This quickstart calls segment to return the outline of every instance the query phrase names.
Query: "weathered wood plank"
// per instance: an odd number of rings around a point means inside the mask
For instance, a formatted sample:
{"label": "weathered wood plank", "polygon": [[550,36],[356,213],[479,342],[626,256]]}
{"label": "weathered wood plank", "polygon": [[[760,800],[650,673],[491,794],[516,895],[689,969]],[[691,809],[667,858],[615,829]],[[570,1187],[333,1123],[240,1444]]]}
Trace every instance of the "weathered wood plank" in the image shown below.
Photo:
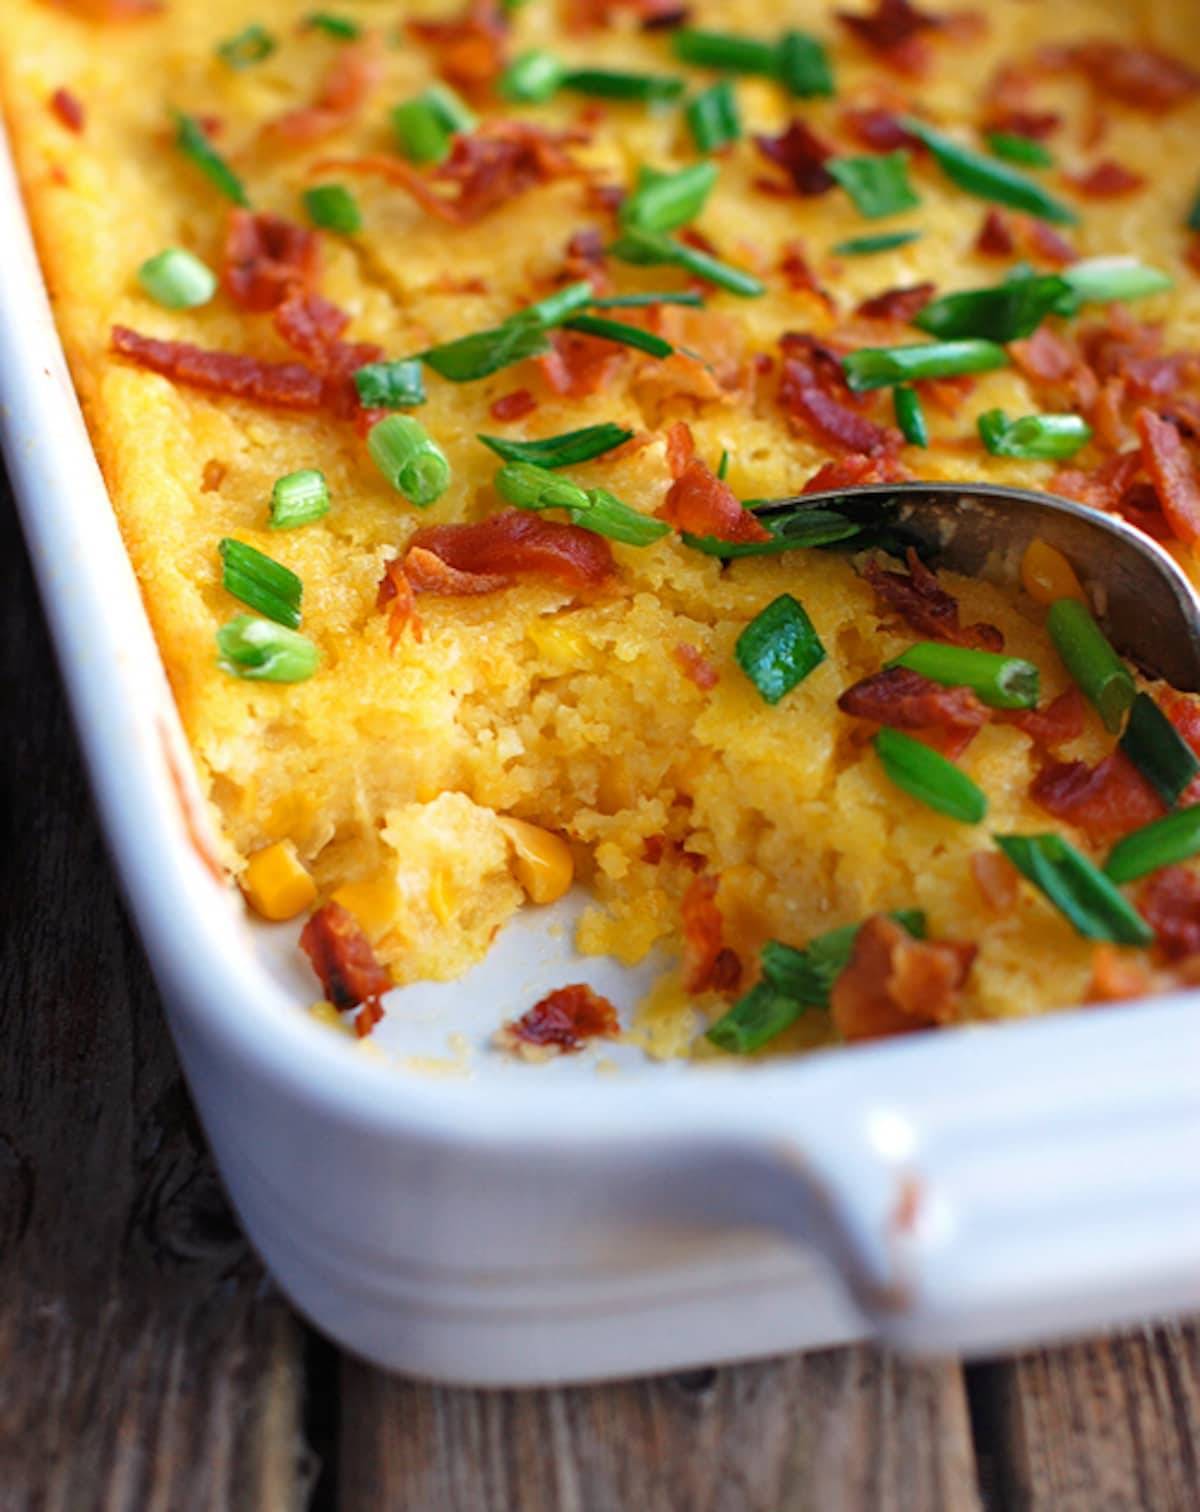
{"label": "weathered wood plank", "polygon": [[0,1503],[7,1512],[31,1510],[287,1508],[301,1506],[313,1474],[301,1438],[303,1333],[263,1278],[224,1201],[188,1102],[142,955],[124,919],[91,809],[16,527],[0,480],[0,911],[6,941],[0,953],[0,1472]]}
{"label": "weathered wood plank", "polygon": [[1194,1512],[1200,1505],[1200,1325],[1193,1323],[1142,1330],[975,1367],[967,1374],[989,1504],[1002,1512]]}
{"label": "weathered wood plank", "polygon": [[341,1503],[344,1512],[383,1508],[436,1507],[442,1512],[626,1512],[633,1507],[677,1512],[855,1512],[859,1509],[966,1512],[979,1505],[962,1376],[955,1365],[912,1365],[864,1348],[793,1357],[648,1381],[517,1394],[434,1388],[394,1379],[348,1359],[343,1365]]}

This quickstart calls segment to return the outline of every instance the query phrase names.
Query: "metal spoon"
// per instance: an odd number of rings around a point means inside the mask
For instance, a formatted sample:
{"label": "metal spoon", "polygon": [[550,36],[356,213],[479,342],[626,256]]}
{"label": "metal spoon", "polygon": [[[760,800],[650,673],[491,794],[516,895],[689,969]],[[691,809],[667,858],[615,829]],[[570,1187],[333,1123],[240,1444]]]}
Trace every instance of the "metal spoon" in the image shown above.
{"label": "metal spoon", "polygon": [[[1031,541],[1038,537],[1064,554],[1080,577],[1097,616],[1116,649],[1146,673],[1184,691],[1200,691],[1200,595],[1165,549],[1125,521],[1075,502],[1036,492],[985,484],[967,486],[948,482],[913,482],[862,487],[755,503],[755,514],[779,528],[783,513],[800,528],[810,509],[835,514],[867,533],[885,529],[889,537],[916,548],[930,564],[1011,587],[1018,583],[1021,558]],[[843,543],[853,550],[853,535]]]}

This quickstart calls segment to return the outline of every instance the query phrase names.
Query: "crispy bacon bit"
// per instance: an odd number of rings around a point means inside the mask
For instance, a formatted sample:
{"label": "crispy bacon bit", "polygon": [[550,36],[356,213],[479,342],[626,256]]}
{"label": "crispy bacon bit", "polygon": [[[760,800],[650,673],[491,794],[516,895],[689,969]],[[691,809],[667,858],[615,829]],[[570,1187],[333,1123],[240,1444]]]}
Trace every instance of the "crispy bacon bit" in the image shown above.
{"label": "crispy bacon bit", "polygon": [[986,121],[988,131],[1003,132],[1044,142],[1062,125],[1062,115],[1052,111],[1033,111],[1020,108],[1003,109],[997,108],[990,112]]}
{"label": "crispy bacon bit", "polygon": [[385,1016],[385,1011],[378,999],[372,999],[363,1003],[353,1022],[356,1037],[361,1039],[368,1037],[376,1026]]}
{"label": "crispy bacon bit", "polygon": [[922,73],[930,60],[925,37],[931,32],[964,38],[977,35],[984,26],[983,18],[974,12],[957,12],[938,17],[919,10],[908,0],[876,0],[876,10],[870,14],[837,12],[837,20],[859,41],[897,71],[912,75]]}
{"label": "crispy bacon bit", "polygon": [[856,314],[868,319],[908,322],[929,303],[935,292],[935,285],[931,282],[924,282],[906,287],[899,287],[884,291],[863,301],[857,306]]}
{"label": "crispy bacon bit", "polygon": [[1184,63],[1152,48],[1132,46],[1127,42],[1093,40],[1072,46],[1042,49],[1040,63],[1046,69],[1071,69],[1083,74],[1097,93],[1127,106],[1154,114],[1168,113],[1200,92],[1200,75]]}
{"label": "crispy bacon bit", "polygon": [[1174,535],[1186,544],[1193,545],[1200,541],[1200,486],[1194,462],[1176,426],[1162,419],[1151,410],[1143,408],[1136,413],[1135,422],[1140,439],[1143,464],[1150,476],[1163,511]]}
{"label": "crispy bacon bit", "polygon": [[1084,172],[1063,174],[1064,180],[1085,197],[1098,199],[1124,197],[1139,190],[1147,183],[1145,176],[1129,169],[1112,159],[1105,159]]}
{"label": "crispy bacon bit", "polygon": [[709,660],[695,647],[688,643],[678,643],[671,648],[671,655],[683,673],[695,686],[703,691],[709,691],[719,683],[719,673]]}
{"label": "crispy bacon bit", "polygon": [[[769,161],[782,169],[790,181],[788,186],[774,184],[773,188],[807,197],[823,194],[833,187],[835,181],[824,165],[834,154],[834,149],[819,137],[801,120],[794,118],[778,136],[757,135],[753,138],[756,149]],[[761,187],[765,181],[758,181]]]}
{"label": "crispy bacon bit", "polygon": [[537,401],[528,389],[517,389],[496,399],[489,408],[490,415],[495,419],[501,421],[510,421],[522,418],[535,411],[538,406]]}
{"label": "crispy bacon bit", "polygon": [[217,459],[208,459],[205,463],[202,471],[201,486],[201,492],[211,492],[219,489],[227,474],[228,470],[225,463]]}
{"label": "crispy bacon bit", "polygon": [[319,908],[310,916],[301,933],[299,943],[310,959],[328,1001],[341,1011],[378,1000],[392,985],[389,975],[376,958],[370,942],[351,913],[340,904],[330,901]]}
{"label": "crispy bacon bit", "polygon": [[669,470],[673,479],[678,479],[695,455],[695,444],[691,428],[684,421],[676,421],[669,426],[666,433],[666,457]]}
{"label": "crispy bacon bit", "polygon": [[409,20],[406,25],[409,34],[433,50],[441,77],[469,96],[476,99],[488,91],[505,67],[506,24],[503,10],[496,0],[471,0],[463,15],[453,21]]}
{"label": "crispy bacon bit", "polygon": [[1122,751],[1116,750],[1092,767],[1081,761],[1053,763],[1044,767],[1031,784],[1030,795],[1037,804],[1056,817],[1077,825],[1091,838],[1100,841],[1112,840],[1163,815],[1164,807],[1156,792]]}
{"label": "crispy bacon bit", "polygon": [[704,462],[692,457],[673,483],[656,514],[680,530],[699,536],[713,536],[726,542],[752,542],[770,540],[770,533],[740,501],[726,482],[717,478]]}
{"label": "crispy bacon bit", "polygon": [[990,717],[990,712],[969,688],[943,686],[908,668],[891,667],[866,677],[845,690],[838,699],[837,706],[844,714],[901,729],[930,731],[946,737],[954,754],[958,754]]}
{"label": "crispy bacon bit", "polygon": [[1037,749],[1051,752],[1081,736],[1084,729],[1086,707],[1082,692],[1074,684],[1042,709],[1004,711],[999,717],[1028,735]]}
{"label": "crispy bacon bit", "polygon": [[969,866],[972,878],[985,904],[996,914],[1002,916],[1010,914],[1016,906],[1019,894],[1019,875],[1010,861],[998,851],[976,851],[969,858]]}
{"label": "crispy bacon bit", "polygon": [[737,987],[741,977],[741,963],[736,953],[723,945],[723,917],[716,901],[718,878],[711,876],[699,876],[689,884],[681,902],[681,919],[683,939],[683,986],[690,994],[711,990],[727,992]]}
{"label": "crispy bacon bit", "polygon": [[1078,260],[1078,251],[1053,227],[1039,219],[1017,213],[1007,214],[994,208],[987,211],[975,244],[975,249],[982,255],[1005,257],[1012,255],[1019,247],[1030,258],[1057,267],[1066,266]]}
{"label": "crispy bacon bit", "polygon": [[959,943],[914,940],[898,923],[882,913],[868,918],[857,933],[851,959],[832,987],[830,1001],[834,1025],[843,1039],[850,1042],[886,1037],[930,1028],[956,1020],[960,995],[976,953],[976,947]]}
{"label": "crispy bacon bit", "polygon": [[833,298],[820,284],[807,258],[802,244],[796,239],[783,243],[779,269],[789,288],[796,292],[809,292],[815,294],[831,311],[835,308]]}
{"label": "crispy bacon bit", "polygon": [[838,353],[804,333],[788,332],[782,336],[783,368],[778,396],[780,404],[790,420],[843,450],[867,455],[898,450],[904,439],[895,428],[878,424],[858,411],[863,400],[852,394],[845,382]]}
{"label": "crispy bacon bit", "polygon": [[377,595],[377,609],[389,608],[389,647],[394,651],[406,627],[411,628],[414,640],[420,642],[423,638],[423,626],[416,609],[415,594],[411,581],[406,573],[404,561],[398,557],[389,562],[379,583]]}
{"label": "crispy bacon bit", "polygon": [[1048,398],[1052,399],[1055,407],[1089,413],[1099,392],[1099,382],[1095,373],[1072,342],[1063,335],[1042,325],[1028,338],[1010,343],[1008,349],[1020,371],[1030,378],[1051,386]]}
{"label": "crispy bacon bit", "polygon": [[343,419],[373,413],[362,411],[352,374],[360,367],[382,357],[383,349],[374,343],[349,343],[340,339],[350,317],[337,306],[315,293],[294,292],[275,309],[273,323],[280,337],[303,355],[321,375],[326,406]]}
{"label": "crispy bacon bit", "polygon": [[995,626],[985,623],[964,627],[960,625],[957,599],[940,587],[935,573],[925,566],[913,548],[909,548],[906,554],[908,574],[885,571],[874,561],[867,564],[863,574],[875,593],[877,612],[898,614],[910,628],[927,637],[949,643],[996,651],[1003,649],[1003,635]]}
{"label": "crispy bacon bit", "polygon": [[999,210],[992,208],[987,211],[975,243],[976,250],[984,255],[1003,257],[1011,255],[1015,249],[1015,241],[1009,220]]}
{"label": "crispy bacon bit", "polygon": [[466,571],[450,565],[433,551],[419,546],[412,546],[403,559],[404,574],[414,592],[439,596],[458,597],[477,596],[497,591],[511,585],[513,579],[507,574]]}
{"label": "crispy bacon bit", "polygon": [[290,109],[264,125],[263,138],[274,146],[293,148],[309,146],[338,132],[350,124],[359,113],[373,89],[383,76],[383,65],[376,38],[368,34],[360,40],[339,48],[313,104]]}
{"label": "crispy bacon bit", "polygon": [[1140,452],[1133,451],[1110,458],[1091,471],[1076,469],[1061,469],[1056,472],[1052,481],[1054,492],[1095,508],[1109,511],[1120,510],[1128,490],[1141,467]]}
{"label": "crispy bacon bit", "polygon": [[613,1004],[584,984],[572,984],[551,991],[518,1019],[504,1024],[493,1039],[498,1048],[519,1053],[524,1049],[545,1054],[566,1054],[580,1051],[590,1039],[616,1039],[620,1032],[618,1016]]}
{"label": "crispy bacon bit", "polygon": [[223,282],[228,293],[243,308],[259,312],[273,309],[292,293],[315,287],[320,268],[320,247],[316,233],[275,214],[235,208],[230,213],[224,251]]}
{"label": "crispy bacon bit", "polygon": [[75,134],[81,134],[87,121],[83,105],[74,94],[64,87],[58,87],[51,96],[49,103],[51,109],[62,125]]}
{"label": "crispy bacon bit", "polygon": [[151,338],[123,326],[114,326],[111,335],[112,349],[138,365],[189,386],[249,400],[271,406],[299,410],[317,410],[324,401],[324,386],[321,376],[302,364],[266,361],[251,356],[201,348],[188,343]]}
{"label": "crispy bacon bit", "polygon": [[[572,589],[598,588],[614,575],[615,568],[610,547],[605,539],[574,525],[558,523],[524,510],[505,510],[479,522],[432,526],[416,531],[405,558],[405,569],[416,592],[456,593],[486,591],[506,585],[519,574],[553,579]],[[456,573],[487,577],[492,581],[487,589],[433,586],[413,571],[424,572],[429,556]]]}
{"label": "crispy bacon bit", "polygon": [[605,240],[601,232],[595,227],[586,227],[572,234],[567,243],[564,270],[565,280],[569,282],[587,278],[592,285],[593,291],[599,295],[607,293],[613,284],[607,269],[607,256]]}
{"label": "crispy bacon bit", "polygon": [[897,113],[881,107],[848,108],[841,113],[840,122],[843,129],[856,143],[872,151],[888,152],[904,148],[923,150],[923,145],[904,128]]}
{"label": "crispy bacon bit", "polygon": [[810,494],[876,484],[906,481],[912,476],[908,468],[890,453],[877,453],[872,455],[851,454],[835,461],[826,462],[802,485],[801,494]]}
{"label": "crispy bacon bit", "polygon": [[1155,931],[1158,948],[1169,961],[1177,961],[1200,952],[1200,876],[1182,866],[1177,865],[1164,868],[1152,876],[1140,890],[1138,901],[1139,911]]}
{"label": "crispy bacon bit", "polygon": [[578,332],[557,330],[551,336],[552,350],[536,360],[546,382],[555,393],[572,397],[584,397],[598,392],[607,385],[615,371],[626,359],[626,350],[602,339]]}
{"label": "crispy bacon bit", "polygon": [[1092,961],[1092,978],[1086,994],[1086,1001],[1096,1003],[1124,1001],[1145,996],[1153,990],[1153,979],[1149,971],[1141,962],[1129,959],[1128,955],[1113,944],[1103,943],[1094,947]]}

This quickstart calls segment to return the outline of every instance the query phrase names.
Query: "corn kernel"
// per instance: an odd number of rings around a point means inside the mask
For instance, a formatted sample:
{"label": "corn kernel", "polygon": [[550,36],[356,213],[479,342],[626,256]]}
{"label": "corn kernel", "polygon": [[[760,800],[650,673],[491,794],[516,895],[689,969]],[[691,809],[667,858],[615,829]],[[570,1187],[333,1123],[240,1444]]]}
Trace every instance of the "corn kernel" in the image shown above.
{"label": "corn kernel", "polygon": [[1066,557],[1056,549],[1040,538],[1034,538],[1023,554],[1020,570],[1021,582],[1027,593],[1039,604],[1048,605],[1060,599],[1070,598],[1086,604],[1087,600],[1079,580]]}
{"label": "corn kernel", "polygon": [[400,900],[394,879],[389,874],[364,881],[344,884],[333,892],[332,898],[351,913],[369,938],[376,939],[386,933],[393,924],[400,907]]}
{"label": "corn kernel", "polygon": [[274,921],[283,921],[294,917],[310,906],[316,899],[318,890],[312,877],[300,859],[293,844],[285,839],[257,851],[249,859],[241,880],[242,889],[252,908],[263,918]]}
{"label": "corn kernel", "polygon": [[559,835],[519,819],[505,818],[499,821],[512,844],[514,853],[514,869],[518,880],[531,901],[538,904],[547,904],[558,900],[569,890],[574,877],[574,862],[568,845]]}
{"label": "corn kernel", "polygon": [[428,890],[428,899],[431,910],[442,925],[448,924],[452,916],[454,892],[452,883],[443,869],[438,869],[433,875]]}
{"label": "corn kernel", "polygon": [[539,618],[530,622],[526,628],[526,634],[542,658],[552,665],[565,668],[582,664],[587,659],[589,647],[583,636],[576,631],[565,626]]}

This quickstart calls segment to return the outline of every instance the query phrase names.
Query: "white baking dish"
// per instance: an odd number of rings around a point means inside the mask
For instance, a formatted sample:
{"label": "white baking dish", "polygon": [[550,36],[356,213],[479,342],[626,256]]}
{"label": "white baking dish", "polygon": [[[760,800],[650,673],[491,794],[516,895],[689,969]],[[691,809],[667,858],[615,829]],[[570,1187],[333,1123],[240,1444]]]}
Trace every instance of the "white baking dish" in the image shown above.
{"label": "white baking dish", "polygon": [[1200,1000],[1193,995],[1015,1025],[932,1035],[763,1067],[702,1069],[628,1060],[607,1076],[586,1056],[536,1068],[474,1051],[460,1076],[429,1077],[395,1062],[397,1050],[444,1054],[451,1030],[481,1046],[489,1029],[541,987],[583,977],[628,1003],[633,989],[610,964],[572,961],[566,932],[531,914],[464,983],[394,995],[380,1039],[389,1058],[372,1059],[302,1011],[315,990],[294,952],[294,931],[254,927],[199,858],[190,766],[165,678],[64,364],[4,143],[0,137],[0,431],[108,840],[164,998],[186,1074],[232,1199],[255,1245],[295,1305],[344,1345],[382,1364],[449,1381],[519,1384],[632,1373],[824,1344],[872,1333],[916,1349],[973,1351],[1200,1305]]}

